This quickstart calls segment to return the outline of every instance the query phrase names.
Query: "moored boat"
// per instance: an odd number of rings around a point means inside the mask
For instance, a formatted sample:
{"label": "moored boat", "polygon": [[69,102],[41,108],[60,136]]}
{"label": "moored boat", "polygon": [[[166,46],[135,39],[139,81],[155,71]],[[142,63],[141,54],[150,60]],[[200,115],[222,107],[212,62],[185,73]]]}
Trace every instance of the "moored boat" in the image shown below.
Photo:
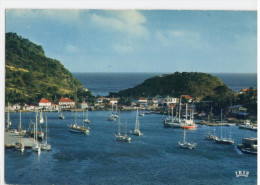
{"label": "moored boat", "polygon": [[186,131],[184,128],[183,132],[184,134],[183,138],[183,142],[178,141],[180,142],[178,142],[179,146],[179,147],[187,149],[195,149],[197,145],[197,143],[190,143],[186,141]]}
{"label": "moored boat", "polygon": [[243,144],[239,144],[237,145],[240,150],[245,153],[257,155],[257,138],[243,138],[242,143]]}

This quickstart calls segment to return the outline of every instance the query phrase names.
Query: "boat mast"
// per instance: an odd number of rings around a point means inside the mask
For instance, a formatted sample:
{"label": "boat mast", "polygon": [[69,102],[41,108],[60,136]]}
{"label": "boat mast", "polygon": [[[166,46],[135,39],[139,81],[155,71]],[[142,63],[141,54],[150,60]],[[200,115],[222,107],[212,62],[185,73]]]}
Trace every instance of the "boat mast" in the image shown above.
{"label": "boat mast", "polygon": [[172,119],[172,123],[173,121],[173,107],[171,107]]}
{"label": "boat mast", "polygon": [[75,104],[75,124],[74,122],[75,126],[77,126],[77,108],[76,110],[77,104],[77,89],[76,87],[76,91]]}
{"label": "boat mast", "polygon": [[47,145],[47,116],[45,117],[46,121],[46,147]]}
{"label": "boat mast", "polygon": [[83,108],[82,115],[82,121],[84,127],[84,110]]}
{"label": "boat mast", "polygon": [[186,104],[186,115],[185,119],[187,122],[187,112],[188,114],[187,107],[187,102]]}
{"label": "boat mast", "polygon": [[[118,118],[118,135],[120,135],[120,114],[119,114],[119,118]],[[119,112],[120,113],[120,112]]]}
{"label": "boat mast", "polygon": [[9,107],[9,103],[8,101],[8,106],[7,119],[7,130],[9,128],[10,124],[10,120]]}
{"label": "boat mast", "polygon": [[36,127],[35,125],[36,129],[36,140],[37,142],[38,133],[38,129],[37,128],[38,124],[37,126],[38,117],[37,119],[38,115],[38,113],[37,111],[36,118]]}
{"label": "boat mast", "polygon": [[221,110],[221,140],[222,138],[222,108]]}
{"label": "boat mast", "polygon": [[20,119],[19,130],[21,130],[21,109],[20,112]]}
{"label": "boat mast", "polygon": [[138,129],[138,107],[137,110],[136,117],[135,130]]}
{"label": "boat mast", "polygon": [[182,96],[180,96],[179,109],[179,120],[178,120],[180,124],[181,109],[181,102]]}

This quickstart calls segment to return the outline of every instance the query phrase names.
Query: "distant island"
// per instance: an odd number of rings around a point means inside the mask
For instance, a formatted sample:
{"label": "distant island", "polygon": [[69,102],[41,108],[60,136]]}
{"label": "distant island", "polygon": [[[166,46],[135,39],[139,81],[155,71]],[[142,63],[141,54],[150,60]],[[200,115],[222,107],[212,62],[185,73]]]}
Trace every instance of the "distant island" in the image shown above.
{"label": "distant island", "polygon": [[15,103],[19,102],[22,103],[26,102],[30,104],[38,102],[43,97],[53,101],[60,99],[62,96],[70,98],[74,100],[76,99],[76,93],[79,102],[83,101],[83,97],[88,97],[89,101],[94,100],[94,98],[89,90],[88,92],[79,81],[57,60],[46,57],[42,46],[34,44],[27,39],[23,38],[15,33],[6,33],[6,62],[5,68],[6,72],[5,85],[6,102]]}

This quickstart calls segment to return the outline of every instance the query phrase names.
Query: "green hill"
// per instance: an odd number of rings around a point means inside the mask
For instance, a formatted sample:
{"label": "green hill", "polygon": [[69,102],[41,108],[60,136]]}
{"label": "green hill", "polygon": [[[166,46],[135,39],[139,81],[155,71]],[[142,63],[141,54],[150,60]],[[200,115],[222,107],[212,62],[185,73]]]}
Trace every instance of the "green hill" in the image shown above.
{"label": "green hill", "polygon": [[153,77],[146,80],[141,84],[133,88],[127,89],[119,92],[119,96],[124,97],[136,97],[134,98],[143,97],[153,97],[158,95],[161,96],[165,96],[170,95],[168,96],[178,97],[181,95],[186,94],[195,97],[203,98],[208,97],[213,97],[226,96],[231,94],[232,90],[227,87],[219,78],[206,73],[190,72],[176,72],[173,74],[167,74],[160,76]]}
{"label": "green hill", "polygon": [[38,101],[43,97],[53,101],[58,100],[61,96],[65,96],[70,98],[75,99],[76,88],[79,101],[82,101],[85,96],[92,97],[91,92],[86,92],[84,88],[80,82],[57,60],[46,57],[42,46],[34,44],[27,39],[25,39],[15,33],[6,33],[6,61],[5,65],[6,75],[6,86],[5,90],[6,94],[6,102],[12,102],[10,103],[19,102],[34,103]]}

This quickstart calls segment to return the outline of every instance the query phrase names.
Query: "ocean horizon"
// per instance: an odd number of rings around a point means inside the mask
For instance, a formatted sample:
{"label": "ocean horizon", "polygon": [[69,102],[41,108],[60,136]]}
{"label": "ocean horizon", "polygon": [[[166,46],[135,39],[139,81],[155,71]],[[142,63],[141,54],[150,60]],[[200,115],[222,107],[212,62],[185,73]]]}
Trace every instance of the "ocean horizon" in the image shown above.
{"label": "ocean horizon", "polygon": [[[82,83],[84,87],[91,91],[93,95],[98,96],[107,96],[111,92],[118,92],[125,89],[132,88],[142,83],[149,78],[160,75],[167,74],[173,74],[171,73],[166,73],[154,72],[156,73],[148,72],[73,72],[73,75]],[[257,88],[257,73],[208,73],[212,75],[219,77],[225,84],[235,92],[239,92],[241,89],[253,87],[253,88]]]}

